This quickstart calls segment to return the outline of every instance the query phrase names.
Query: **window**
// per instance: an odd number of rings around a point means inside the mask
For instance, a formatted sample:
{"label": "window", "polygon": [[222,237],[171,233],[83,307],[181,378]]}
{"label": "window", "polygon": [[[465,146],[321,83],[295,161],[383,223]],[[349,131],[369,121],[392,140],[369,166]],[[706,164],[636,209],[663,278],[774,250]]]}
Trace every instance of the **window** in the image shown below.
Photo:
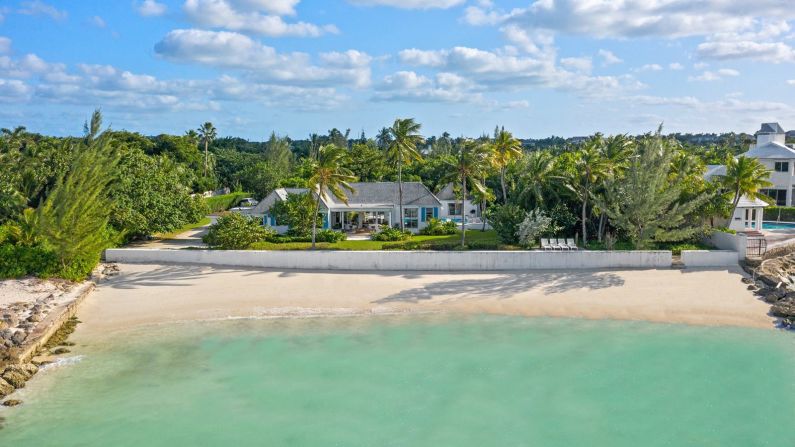
{"label": "window", "polygon": [[777,172],[789,172],[789,163],[787,162],[775,162],[774,165],[774,170]]}
{"label": "window", "polygon": [[456,202],[457,203],[449,203],[448,206],[448,215],[455,216],[461,215],[461,204]]}
{"label": "window", "polygon": [[780,189],[761,189],[760,192],[774,199],[777,206],[786,206],[786,190]]}
{"label": "window", "polygon": [[434,218],[434,209],[436,208],[425,208],[425,221],[429,221]]}
{"label": "window", "polygon": [[418,228],[418,222],[419,210],[416,208],[404,208],[404,228]]}

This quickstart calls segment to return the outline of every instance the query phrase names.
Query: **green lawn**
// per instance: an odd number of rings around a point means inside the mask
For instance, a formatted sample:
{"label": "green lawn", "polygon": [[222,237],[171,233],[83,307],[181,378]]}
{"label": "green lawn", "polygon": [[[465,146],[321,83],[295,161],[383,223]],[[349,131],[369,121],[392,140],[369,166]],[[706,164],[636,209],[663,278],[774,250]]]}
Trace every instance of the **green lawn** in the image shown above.
{"label": "green lawn", "polygon": [[157,233],[153,236],[158,239],[173,239],[177,235],[195,228],[207,225],[212,221],[209,217],[206,217],[195,223],[188,224],[178,229],[168,233]]}
{"label": "green lawn", "polygon": [[[318,243],[317,247],[321,249],[330,250],[382,250],[385,244],[392,244],[395,242],[389,242],[365,240],[347,240],[335,243]],[[311,248],[311,243],[306,242],[278,243],[263,242],[253,244],[251,249],[262,250],[305,250]],[[441,236],[431,236],[417,235],[411,238],[411,241],[423,242],[427,242],[431,244],[453,244],[459,242],[461,237],[460,234]],[[484,232],[477,230],[469,230],[466,234],[467,242],[498,243],[496,233],[492,230]]]}

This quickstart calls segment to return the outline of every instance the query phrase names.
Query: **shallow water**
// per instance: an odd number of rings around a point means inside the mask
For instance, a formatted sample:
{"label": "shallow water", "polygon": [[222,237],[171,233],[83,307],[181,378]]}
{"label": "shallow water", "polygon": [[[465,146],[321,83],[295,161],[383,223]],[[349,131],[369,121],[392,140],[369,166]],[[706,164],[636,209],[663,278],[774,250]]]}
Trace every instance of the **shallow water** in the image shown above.
{"label": "shallow water", "polygon": [[293,320],[253,320],[156,326],[75,348],[80,361],[49,368],[37,376],[20,395],[25,402],[20,408],[0,410],[6,425],[0,432],[0,445],[53,446],[176,446],[180,445],[369,446],[753,446],[789,444],[795,408],[795,340],[792,333],[728,328],[707,328],[643,323],[495,317],[431,317],[337,318]]}

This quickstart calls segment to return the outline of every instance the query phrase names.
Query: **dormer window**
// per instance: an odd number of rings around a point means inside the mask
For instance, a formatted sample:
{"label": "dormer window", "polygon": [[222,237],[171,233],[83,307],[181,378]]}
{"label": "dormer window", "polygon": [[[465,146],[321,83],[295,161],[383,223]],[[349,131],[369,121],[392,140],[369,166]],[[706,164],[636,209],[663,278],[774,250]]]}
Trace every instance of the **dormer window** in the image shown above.
{"label": "dormer window", "polygon": [[774,170],[777,172],[789,172],[789,162],[775,162],[774,166]]}

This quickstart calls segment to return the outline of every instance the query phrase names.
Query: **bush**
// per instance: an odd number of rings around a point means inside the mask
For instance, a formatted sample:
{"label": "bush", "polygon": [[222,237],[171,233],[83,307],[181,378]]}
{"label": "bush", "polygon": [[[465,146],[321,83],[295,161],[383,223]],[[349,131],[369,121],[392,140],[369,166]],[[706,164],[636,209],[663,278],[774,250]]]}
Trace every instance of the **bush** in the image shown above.
{"label": "bush", "polygon": [[[316,234],[316,242],[323,242],[334,243],[346,240],[347,239],[347,235],[343,233],[328,229],[318,230]],[[290,243],[311,242],[311,236],[300,236],[276,235],[268,239],[268,242],[281,244]]]}
{"label": "bush", "polygon": [[432,218],[427,223],[426,227],[422,228],[419,232],[420,234],[425,235],[439,236],[444,235],[452,235],[458,233],[458,227],[457,223],[453,221],[449,221],[443,222],[438,219]]}
{"label": "bush", "polygon": [[712,231],[722,232],[730,234],[735,234],[737,233],[736,230],[731,229],[726,227],[717,227],[712,229],[714,230]]}
{"label": "bush", "polygon": [[58,257],[55,252],[40,245],[32,246],[13,245],[5,243],[0,245],[0,278],[16,278],[31,275],[42,277],[59,276],[59,264]]}
{"label": "bush", "polygon": [[500,205],[492,206],[487,213],[487,217],[489,222],[494,229],[500,241],[505,244],[514,245],[518,245],[519,241],[517,234],[520,225],[524,220],[526,216],[526,212],[521,208],[515,205],[507,204],[509,205]]}
{"label": "bush", "polygon": [[371,234],[371,240],[376,241],[404,241],[408,240],[412,237],[412,233],[407,230],[402,231],[397,228],[391,228],[387,226],[382,226],[380,231]]}
{"label": "bush", "polygon": [[795,207],[789,207],[769,206],[765,208],[764,214],[767,220],[772,221],[776,221],[795,222]]}
{"label": "bush", "polygon": [[496,242],[478,241],[467,242],[462,249],[460,242],[448,242],[414,241],[409,241],[386,243],[382,245],[382,250],[422,250],[445,251],[470,250],[498,250],[502,247]]}
{"label": "bush", "polygon": [[227,213],[220,217],[216,223],[210,227],[207,234],[203,237],[203,241],[213,248],[226,249],[230,250],[235,249],[246,249],[253,243],[258,242],[262,242],[274,237],[275,231],[269,228],[262,227],[258,218],[245,216],[238,213]]}
{"label": "bush", "polygon": [[319,229],[322,225],[322,217],[315,215],[316,202],[310,194],[305,193],[303,194],[288,194],[287,199],[283,201],[278,201],[270,208],[270,213],[275,219],[278,225],[285,225],[289,227],[288,234],[294,237],[305,238],[309,237],[311,242],[312,220],[312,215],[316,216],[316,224]]}
{"label": "bush", "polygon": [[520,225],[516,235],[521,245],[526,248],[535,246],[538,238],[548,231],[555,233],[556,229],[553,225],[553,220],[549,217],[540,209],[536,209],[527,214],[525,218]]}
{"label": "bush", "polygon": [[209,197],[204,199],[207,206],[207,210],[211,213],[216,213],[228,210],[238,204],[242,199],[250,196],[250,193],[244,192],[233,192],[233,193]]}

